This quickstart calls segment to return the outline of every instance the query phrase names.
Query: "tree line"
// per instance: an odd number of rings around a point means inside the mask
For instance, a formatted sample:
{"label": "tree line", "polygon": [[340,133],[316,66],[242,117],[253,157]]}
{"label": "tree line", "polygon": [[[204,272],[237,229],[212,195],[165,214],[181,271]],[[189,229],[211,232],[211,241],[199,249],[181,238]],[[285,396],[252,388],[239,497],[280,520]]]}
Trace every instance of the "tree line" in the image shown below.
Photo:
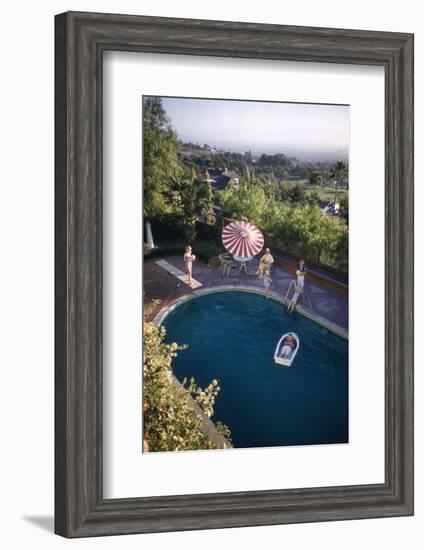
{"label": "tree line", "polygon": [[146,221],[165,216],[173,216],[176,226],[182,229],[186,238],[189,242],[195,238],[195,228],[198,218],[202,217],[206,223],[214,224],[215,218],[213,208],[213,195],[210,181],[201,181],[194,166],[190,167],[181,163],[178,156],[179,142],[161,102],[160,98],[146,98],[144,105],[143,166],[144,186],[143,190],[144,208],[144,216]]}
{"label": "tree line", "polygon": [[336,217],[324,215],[320,210],[311,204],[291,205],[268,196],[260,185],[248,185],[243,183],[237,188],[229,187],[221,192],[220,199],[221,206],[229,217],[237,219],[244,217],[261,228],[266,232],[268,239],[274,246],[283,250],[292,251],[313,260],[344,269],[347,269],[348,249],[348,231],[346,223]]}

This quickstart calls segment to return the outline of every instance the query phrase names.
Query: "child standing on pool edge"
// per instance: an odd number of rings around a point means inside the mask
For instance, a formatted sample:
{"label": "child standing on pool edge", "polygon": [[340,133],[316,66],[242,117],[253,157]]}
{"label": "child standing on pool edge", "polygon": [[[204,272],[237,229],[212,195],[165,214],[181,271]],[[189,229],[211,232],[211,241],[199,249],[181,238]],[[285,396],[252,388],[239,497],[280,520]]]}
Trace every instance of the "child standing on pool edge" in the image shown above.
{"label": "child standing on pool edge", "polygon": [[265,290],[266,296],[268,299],[268,295],[270,292],[270,284],[272,281],[271,277],[270,276],[270,268],[266,269],[263,275],[263,279]]}
{"label": "child standing on pool edge", "polygon": [[299,259],[298,267],[296,271],[297,279],[297,286],[299,287],[300,291],[300,295],[302,295],[304,290],[304,280],[306,272],[305,263],[303,259]]}
{"label": "child standing on pool edge", "polygon": [[191,287],[192,285],[192,262],[196,259],[196,255],[192,254],[192,250],[191,246],[187,245],[185,248],[184,261],[186,267],[186,271],[188,278],[188,282]]}

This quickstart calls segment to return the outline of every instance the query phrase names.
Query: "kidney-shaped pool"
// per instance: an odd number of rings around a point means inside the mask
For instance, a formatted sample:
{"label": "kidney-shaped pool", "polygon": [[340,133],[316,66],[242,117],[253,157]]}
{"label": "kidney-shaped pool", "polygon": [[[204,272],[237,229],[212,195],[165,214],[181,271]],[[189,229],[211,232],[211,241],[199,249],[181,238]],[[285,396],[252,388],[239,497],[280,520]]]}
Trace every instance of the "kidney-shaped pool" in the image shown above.
{"label": "kidney-shaped pool", "polygon": [[[166,329],[166,341],[189,345],[186,350],[180,351],[173,364],[174,375],[179,379],[194,377],[199,385],[205,386],[214,378],[219,380],[221,389],[216,402],[213,420],[225,423],[230,429],[235,448],[341,443],[348,443],[348,341],[299,313],[289,314],[281,303],[256,293],[241,291],[218,291],[195,297],[179,305],[166,316],[162,324]],[[289,330],[297,333],[300,339],[300,348],[291,367],[278,366],[274,361],[274,350],[280,337]]]}

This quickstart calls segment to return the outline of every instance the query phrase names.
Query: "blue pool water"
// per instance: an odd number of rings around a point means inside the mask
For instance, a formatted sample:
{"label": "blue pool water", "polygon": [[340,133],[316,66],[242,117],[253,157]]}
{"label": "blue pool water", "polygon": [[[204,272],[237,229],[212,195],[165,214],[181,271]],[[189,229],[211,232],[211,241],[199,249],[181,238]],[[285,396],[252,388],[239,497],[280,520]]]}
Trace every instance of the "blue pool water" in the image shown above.
{"label": "blue pool water", "polygon": [[[298,313],[288,314],[282,304],[257,294],[239,291],[224,291],[197,297],[180,305],[165,318],[166,341],[189,345],[188,349],[180,351],[173,364],[174,373],[178,379],[194,377],[199,385],[206,386],[214,377],[220,381],[221,390],[217,398],[213,420],[225,422],[231,430],[234,447],[251,447],[343,443],[348,442],[348,342]],[[281,335],[290,331],[296,332],[301,340],[300,348],[291,367],[278,366],[273,359],[275,347]]]}

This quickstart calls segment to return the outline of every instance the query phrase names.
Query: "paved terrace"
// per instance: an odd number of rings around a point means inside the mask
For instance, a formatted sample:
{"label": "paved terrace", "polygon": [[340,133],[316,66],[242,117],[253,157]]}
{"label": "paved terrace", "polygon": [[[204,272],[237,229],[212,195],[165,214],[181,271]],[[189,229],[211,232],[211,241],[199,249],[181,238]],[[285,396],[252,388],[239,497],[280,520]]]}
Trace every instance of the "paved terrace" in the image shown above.
{"label": "paved terrace", "polygon": [[[192,293],[192,289],[154,263],[163,257],[146,258],[144,265],[144,301],[147,319],[152,320],[157,313],[164,307],[171,305],[175,300],[185,295]],[[322,285],[317,282],[308,280],[308,274],[306,274],[304,295],[299,299],[299,305],[307,311],[347,331],[348,327],[348,300],[346,296],[335,290]],[[233,270],[228,277],[223,277],[221,268],[209,268],[198,260],[193,264],[193,278],[202,283],[202,288],[207,289],[225,285],[232,286],[249,286],[264,290],[263,282],[255,276],[255,268],[248,274]],[[276,264],[273,269],[271,291],[283,299],[290,283],[295,277],[294,273]],[[186,271],[182,256],[163,256],[168,262],[182,271]],[[160,303],[154,303],[155,299]],[[257,260],[254,267],[258,265]]]}

